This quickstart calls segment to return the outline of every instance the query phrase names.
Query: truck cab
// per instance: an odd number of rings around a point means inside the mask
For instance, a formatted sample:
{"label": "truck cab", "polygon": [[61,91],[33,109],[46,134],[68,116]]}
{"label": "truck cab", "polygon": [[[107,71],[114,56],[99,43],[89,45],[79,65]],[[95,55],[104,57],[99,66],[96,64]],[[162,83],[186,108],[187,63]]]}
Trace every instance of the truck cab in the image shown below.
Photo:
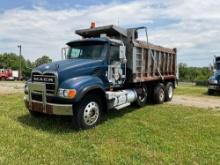
{"label": "truck cab", "polygon": [[[54,62],[42,65],[32,70],[31,79],[25,84],[25,94],[24,98],[25,104],[31,115],[38,116],[42,114],[61,115],[68,115],[73,117],[74,127],[81,129],[85,129],[93,127],[100,121],[102,115],[113,109],[119,110],[133,103],[140,107],[145,105],[150,97],[154,98],[155,103],[161,103],[172,100],[173,94],[173,90],[175,82],[176,58],[176,53],[175,49],[170,49],[146,43],[140,43],[135,41],[138,28],[124,29],[114,25],[99,27],[94,27],[87,29],[76,30],[76,34],[80,35],[82,39],[71,41],[66,44],[68,49],[64,60]],[[155,49],[151,55],[150,49]],[[163,64],[161,61],[163,57]],[[148,72],[146,69],[149,67]]]}
{"label": "truck cab", "polygon": [[219,92],[220,90],[220,57],[215,57],[215,61],[214,65],[215,67],[213,75],[208,79],[208,94],[211,95],[215,93],[213,92]]}

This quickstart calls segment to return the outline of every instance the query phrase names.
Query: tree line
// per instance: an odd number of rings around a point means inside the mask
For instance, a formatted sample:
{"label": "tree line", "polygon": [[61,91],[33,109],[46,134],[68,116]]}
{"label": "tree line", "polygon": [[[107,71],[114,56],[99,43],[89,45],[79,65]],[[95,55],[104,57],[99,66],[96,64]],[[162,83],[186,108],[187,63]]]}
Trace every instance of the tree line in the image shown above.
{"label": "tree line", "polygon": [[188,81],[192,82],[199,81],[207,81],[209,77],[213,74],[212,68],[208,67],[189,67],[185,64],[184,63],[180,63],[178,66],[179,72],[179,80],[182,81]]}
{"label": "tree line", "polygon": [[25,59],[22,55],[21,57],[14,53],[0,53],[0,68],[2,68],[6,69],[11,68],[13,70],[19,70],[20,66],[20,59],[21,61],[21,68],[23,77],[26,78],[30,77],[31,71],[34,68],[42,64],[48,63],[53,61],[52,60],[49,56],[45,55],[37,59],[33,62],[29,61],[31,60]]}

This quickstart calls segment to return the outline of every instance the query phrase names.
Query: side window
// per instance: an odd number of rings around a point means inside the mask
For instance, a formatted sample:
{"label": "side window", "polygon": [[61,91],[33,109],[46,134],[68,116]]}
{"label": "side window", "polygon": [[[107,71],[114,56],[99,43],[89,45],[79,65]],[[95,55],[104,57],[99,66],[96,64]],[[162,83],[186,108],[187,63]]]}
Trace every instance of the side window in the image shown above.
{"label": "side window", "polygon": [[71,58],[78,58],[81,54],[81,50],[76,48],[72,48],[71,51]]}
{"label": "side window", "polygon": [[114,62],[115,61],[119,61],[119,46],[113,46],[112,44],[110,51],[110,63]]}

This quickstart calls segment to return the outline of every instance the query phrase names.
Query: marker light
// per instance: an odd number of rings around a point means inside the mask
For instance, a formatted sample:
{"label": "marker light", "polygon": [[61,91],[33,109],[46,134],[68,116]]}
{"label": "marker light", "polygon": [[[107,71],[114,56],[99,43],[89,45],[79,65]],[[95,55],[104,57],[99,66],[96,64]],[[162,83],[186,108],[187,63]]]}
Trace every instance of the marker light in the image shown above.
{"label": "marker light", "polygon": [[95,22],[91,22],[91,24],[90,28],[92,29],[96,28],[96,23]]}
{"label": "marker light", "polygon": [[74,98],[76,95],[76,90],[74,89],[70,90],[68,92],[68,97],[70,98]]}

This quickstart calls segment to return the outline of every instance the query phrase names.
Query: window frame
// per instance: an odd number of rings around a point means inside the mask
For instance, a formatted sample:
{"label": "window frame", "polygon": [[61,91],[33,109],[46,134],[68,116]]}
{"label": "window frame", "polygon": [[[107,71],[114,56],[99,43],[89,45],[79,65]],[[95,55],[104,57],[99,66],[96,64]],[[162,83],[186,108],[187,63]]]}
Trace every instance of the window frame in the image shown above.
{"label": "window frame", "polygon": [[108,62],[111,66],[112,62],[111,64],[112,61],[111,60],[111,54],[112,46],[114,46],[118,47],[118,62],[120,62],[120,44],[114,43],[113,42],[109,44],[109,51],[108,55],[109,59],[108,57]]}

